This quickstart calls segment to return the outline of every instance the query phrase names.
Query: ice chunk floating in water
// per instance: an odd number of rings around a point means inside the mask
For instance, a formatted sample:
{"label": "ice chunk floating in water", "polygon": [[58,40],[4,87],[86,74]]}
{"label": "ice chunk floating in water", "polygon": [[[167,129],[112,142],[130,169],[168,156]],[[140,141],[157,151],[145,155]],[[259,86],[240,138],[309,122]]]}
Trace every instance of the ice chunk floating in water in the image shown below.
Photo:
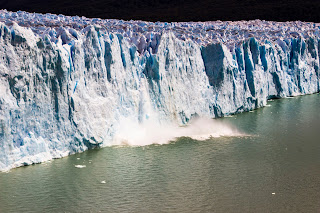
{"label": "ice chunk floating in water", "polygon": [[87,166],[85,165],[75,165],[76,168],[81,168],[79,169],[84,168]]}
{"label": "ice chunk floating in water", "polygon": [[7,170],[14,167],[40,162],[64,156],[98,146],[105,146],[123,143],[126,139],[128,144],[137,145],[145,145],[151,142],[164,143],[178,136],[203,137],[235,134],[226,127],[219,130],[199,132],[192,125],[182,128],[177,128],[186,124],[195,117],[214,118],[254,109],[266,105],[268,99],[307,94],[319,92],[319,24],[314,23],[292,22],[283,23],[260,21],[175,23],[90,19],[83,17],[71,17],[60,15],[28,13],[20,11],[16,13],[0,10],[0,170]]}

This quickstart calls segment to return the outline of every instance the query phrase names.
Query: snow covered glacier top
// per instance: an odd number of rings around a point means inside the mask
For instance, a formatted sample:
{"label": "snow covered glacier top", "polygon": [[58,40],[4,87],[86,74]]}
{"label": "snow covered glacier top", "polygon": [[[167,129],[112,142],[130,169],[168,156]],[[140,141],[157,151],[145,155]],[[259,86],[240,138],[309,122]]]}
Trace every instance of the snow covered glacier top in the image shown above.
{"label": "snow covered glacier top", "polygon": [[303,22],[299,21],[291,22],[278,22],[257,20],[247,21],[219,21],[197,22],[174,22],[170,23],[164,22],[155,22],[137,21],[133,20],[129,21],[111,19],[89,18],[84,17],[49,14],[29,13],[24,11],[12,12],[5,10],[0,10],[0,21],[10,26],[15,22],[20,26],[31,28],[34,33],[44,36],[49,36],[52,41],[56,41],[60,35],[64,44],[78,38],[78,32],[87,31],[87,28],[93,26],[100,30],[118,34],[128,38],[133,43],[137,46],[139,51],[142,52],[150,47],[155,51],[161,34],[165,32],[173,32],[176,37],[182,40],[192,40],[203,46],[210,43],[222,43],[231,48],[239,44],[246,39],[252,37],[262,42],[266,40],[273,41],[280,39],[303,37],[301,38],[308,38],[313,35],[319,36],[320,23]]}

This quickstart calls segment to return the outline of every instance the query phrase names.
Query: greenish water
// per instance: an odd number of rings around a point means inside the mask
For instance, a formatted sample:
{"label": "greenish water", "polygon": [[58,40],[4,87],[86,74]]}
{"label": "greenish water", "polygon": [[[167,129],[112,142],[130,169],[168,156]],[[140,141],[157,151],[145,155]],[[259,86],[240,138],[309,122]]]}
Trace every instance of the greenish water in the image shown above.
{"label": "greenish water", "polygon": [[[85,152],[47,163],[14,169],[7,173],[0,173],[0,212],[164,212],[320,212],[320,94],[268,102],[271,106],[251,112],[240,114],[233,117],[220,119],[222,122],[229,123],[251,136],[247,137],[225,137],[209,139],[205,141],[196,141],[189,138],[180,138],[175,142],[165,145],[153,145],[142,147],[110,147]],[[81,169],[74,167],[79,164],[87,166]]]}

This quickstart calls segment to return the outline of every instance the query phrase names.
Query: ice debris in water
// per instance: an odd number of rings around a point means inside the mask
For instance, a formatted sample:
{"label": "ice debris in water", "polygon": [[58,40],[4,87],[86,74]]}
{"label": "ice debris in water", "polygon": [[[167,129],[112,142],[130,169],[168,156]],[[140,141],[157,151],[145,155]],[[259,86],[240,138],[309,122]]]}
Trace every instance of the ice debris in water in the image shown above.
{"label": "ice debris in water", "polygon": [[[138,127],[138,131],[133,135],[138,138],[145,133],[143,129],[150,123],[155,127],[159,135],[163,129],[185,125],[195,118],[215,118],[252,110],[266,105],[268,99],[288,97],[319,92],[319,31],[320,24],[301,22],[272,22],[259,20],[230,22],[226,21],[172,23],[93,19],[83,17],[8,11],[0,9],[0,170],[5,171],[11,168],[45,161],[83,151],[87,149],[115,144],[119,138],[128,138],[122,131],[124,127]],[[145,141],[141,144],[134,142],[135,145],[143,145],[151,142]]]}
{"label": "ice debris in water", "polygon": [[85,165],[75,165],[76,168],[85,168],[87,166]]}

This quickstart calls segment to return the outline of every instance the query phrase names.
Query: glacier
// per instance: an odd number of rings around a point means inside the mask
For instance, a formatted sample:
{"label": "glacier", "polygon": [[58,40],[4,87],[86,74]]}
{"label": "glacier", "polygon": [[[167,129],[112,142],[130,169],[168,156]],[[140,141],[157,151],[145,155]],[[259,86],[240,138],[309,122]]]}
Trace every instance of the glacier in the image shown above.
{"label": "glacier", "polygon": [[194,117],[215,118],[251,110],[265,106],[268,99],[310,94],[319,92],[319,72],[320,24],[301,22],[276,22],[256,20],[248,21],[226,22],[221,21],[176,23],[91,19],[85,17],[30,13],[21,11],[15,12],[0,9],[0,170],[4,171],[18,166],[27,165],[61,157],[93,148],[111,145],[117,132],[128,122],[137,125],[152,121],[164,125],[185,125]]}

